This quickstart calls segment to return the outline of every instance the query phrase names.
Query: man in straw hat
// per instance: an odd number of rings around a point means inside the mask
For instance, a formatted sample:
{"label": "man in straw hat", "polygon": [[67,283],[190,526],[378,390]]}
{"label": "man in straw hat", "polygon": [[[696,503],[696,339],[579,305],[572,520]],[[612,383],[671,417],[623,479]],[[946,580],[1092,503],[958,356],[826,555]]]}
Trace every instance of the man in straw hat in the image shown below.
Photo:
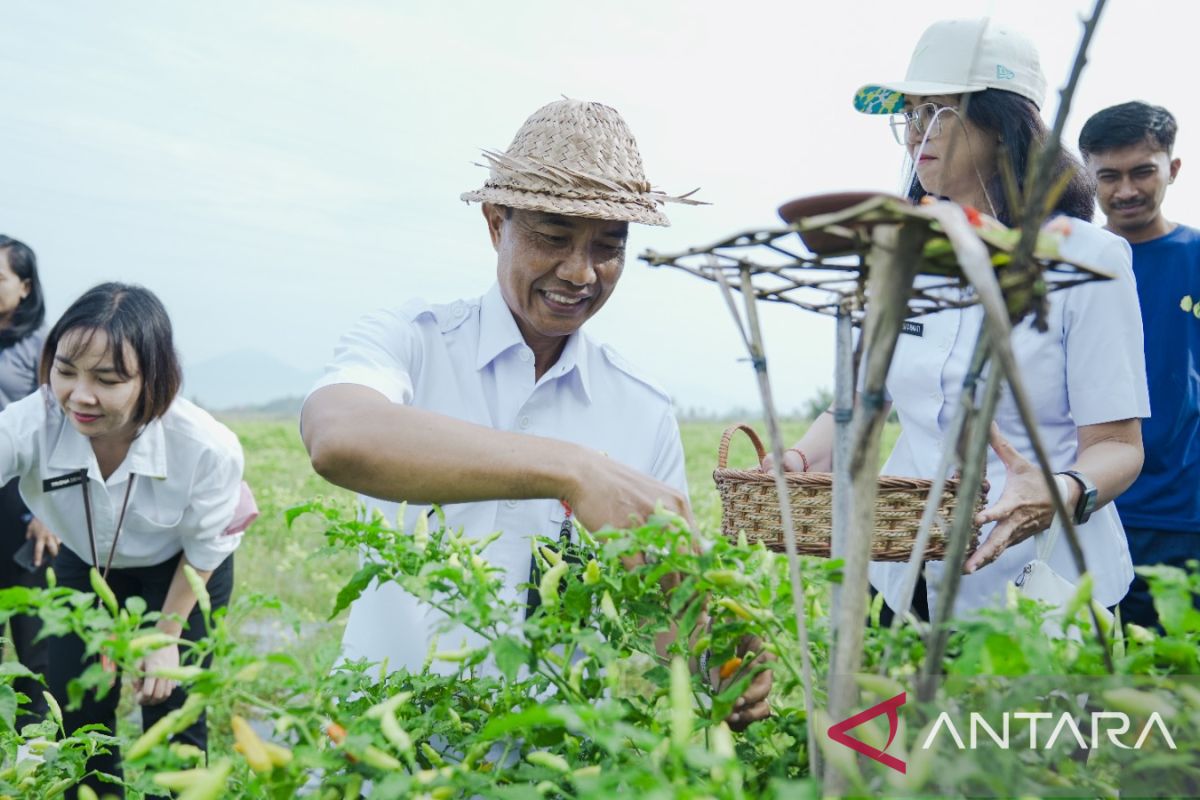
{"label": "man in straw hat", "polygon": [[[433,503],[444,505],[447,526],[482,536],[497,530],[506,532],[487,549],[488,560],[504,569],[507,596],[520,597],[518,586],[531,580],[529,534],[570,535],[572,513],[589,529],[644,520],[659,505],[688,517],[683,451],[669,396],[626,364],[611,348],[595,344],[580,329],[607,301],[622,274],[629,222],[669,225],[659,207],[666,201],[691,202],[652,191],[634,139],[618,112],[598,103],[563,100],[544,106],[528,118],[505,153],[485,152],[491,174],[482,188],[462,195],[463,201],[479,201],[497,257],[497,281],[484,296],[438,306],[419,301],[366,316],[338,345],[333,361],[304,404],[301,430],[315,470],[330,481],[361,493],[365,502],[394,519],[397,501],[409,501],[403,523],[408,531]],[[420,671],[435,620],[429,609],[392,583],[367,592],[353,604],[343,643],[344,653]],[[766,715],[765,689],[746,699],[736,725]],[[475,636],[454,630],[445,641],[479,643]]]}

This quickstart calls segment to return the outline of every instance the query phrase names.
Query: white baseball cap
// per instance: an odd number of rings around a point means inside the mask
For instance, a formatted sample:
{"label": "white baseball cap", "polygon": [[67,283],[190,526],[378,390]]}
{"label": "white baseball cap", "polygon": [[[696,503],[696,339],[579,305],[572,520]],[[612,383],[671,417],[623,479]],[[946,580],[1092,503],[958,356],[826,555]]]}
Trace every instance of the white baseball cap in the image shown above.
{"label": "white baseball cap", "polygon": [[864,85],[855,93],[854,104],[858,111],[869,114],[902,113],[906,95],[950,95],[981,91],[989,88],[1009,91],[1030,99],[1040,110],[1045,97],[1046,81],[1041,69],[1038,54],[1031,41],[1022,35],[998,25],[987,18],[960,20],[946,20],[935,23],[924,32],[913,53],[905,79],[897,82]]}

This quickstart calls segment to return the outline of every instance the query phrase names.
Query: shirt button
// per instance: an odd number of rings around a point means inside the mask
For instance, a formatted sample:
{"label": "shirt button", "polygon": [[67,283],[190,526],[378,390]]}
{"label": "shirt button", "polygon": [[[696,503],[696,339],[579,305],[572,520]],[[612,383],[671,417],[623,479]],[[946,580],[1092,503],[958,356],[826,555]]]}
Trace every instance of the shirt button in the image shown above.
{"label": "shirt button", "polygon": [[532,354],[529,349],[522,347],[519,353],[520,360],[524,362],[528,362],[532,360]]}
{"label": "shirt button", "polygon": [[504,505],[508,508],[512,509],[517,507],[518,501],[512,499],[504,501]]}
{"label": "shirt button", "polygon": [[466,313],[466,308],[465,303],[459,302],[454,305],[454,315],[457,317],[463,317]]}
{"label": "shirt button", "polygon": [[525,429],[529,428],[530,420],[528,416],[522,416],[519,421],[519,425],[521,429]]}

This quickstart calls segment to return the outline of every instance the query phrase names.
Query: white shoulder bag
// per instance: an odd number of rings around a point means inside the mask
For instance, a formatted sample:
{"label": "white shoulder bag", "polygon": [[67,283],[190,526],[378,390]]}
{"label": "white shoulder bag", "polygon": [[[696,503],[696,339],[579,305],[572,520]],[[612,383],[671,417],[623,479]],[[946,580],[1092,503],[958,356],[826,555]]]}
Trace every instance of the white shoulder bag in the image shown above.
{"label": "white shoulder bag", "polygon": [[[1035,559],[1028,563],[1014,581],[1020,592],[1028,598],[1048,604],[1057,610],[1047,615],[1042,627],[1043,632],[1050,636],[1063,637],[1062,616],[1065,608],[1075,595],[1078,587],[1057,573],[1048,563],[1062,529],[1059,518],[1056,514],[1050,528],[1043,532],[1035,535]],[[1064,635],[1079,642],[1082,637],[1077,627],[1073,626]],[[1113,618],[1111,612],[1101,607],[1096,612],[1111,624]]]}

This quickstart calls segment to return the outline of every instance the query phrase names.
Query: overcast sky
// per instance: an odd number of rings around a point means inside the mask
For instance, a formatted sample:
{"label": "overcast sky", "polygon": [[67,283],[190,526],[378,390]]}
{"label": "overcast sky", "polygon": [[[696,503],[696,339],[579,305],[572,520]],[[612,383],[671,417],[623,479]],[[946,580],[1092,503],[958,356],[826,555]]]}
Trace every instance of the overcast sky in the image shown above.
{"label": "overcast sky", "polygon": [[[494,278],[495,261],[478,208],[460,203],[457,195],[482,183],[479,149],[503,149],[532,110],[562,95],[608,103],[624,114],[639,142],[650,181],[673,194],[697,188],[711,207],[668,207],[672,228],[632,227],[628,267],[612,300],[589,326],[595,337],[610,342],[672,392],[680,408],[759,408],[754,380],[716,287],[673,270],[651,270],[633,257],[647,247],[670,252],[776,222],[775,207],[796,196],[845,189],[896,190],[902,154],[882,119],[855,113],[849,100],[861,83],[901,78],[919,33],[935,19],[989,14],[1035,39],[1051,89],[1045,115],[1051,120],[1079,38],[1081,0],[925,0],[921,2],[562,2],[304,2],[297,0],[169,2],[2,0],[0,62],[0,231],[27,241],[39,254],[52,320],[82,291],[103,279],[141,282],[160,294],[172,315],[185,362],[195,363],[233,350],[255,349],[307,370],[324,364],[339,333],[372,308],[419,296],[437,302],[483,293]],[[1194,2],[1109,0],[1067,127],[1071,143],[1089,113],[1136,97],[1169,106],[1181,123],[1177,151],[1186,165],[1166,204],[1169,217],[1200,225],[1200,174],[1186,167],[1200,133],[1196,102]],[[778,405],[792,409],[832,380],[832,321],[777,306],[764,314]]]}

